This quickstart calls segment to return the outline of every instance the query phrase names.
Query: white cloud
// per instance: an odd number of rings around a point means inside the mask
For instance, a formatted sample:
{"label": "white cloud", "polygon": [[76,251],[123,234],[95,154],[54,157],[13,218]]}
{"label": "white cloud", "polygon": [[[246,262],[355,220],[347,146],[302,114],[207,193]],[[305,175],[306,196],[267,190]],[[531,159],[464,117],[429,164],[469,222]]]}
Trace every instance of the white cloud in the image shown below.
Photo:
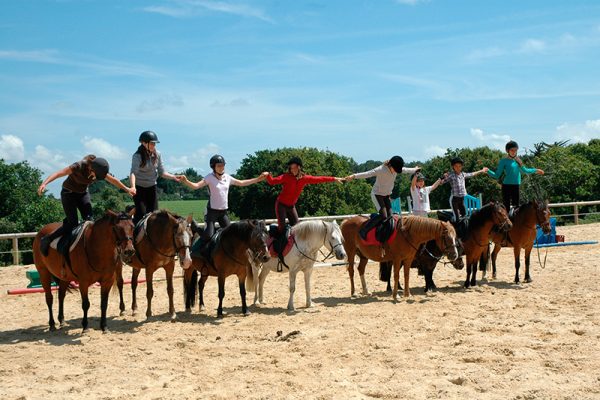
{"label": "white cloud", "polygon": [[438,156],[442,156],[446,153],[446,149],[440,146],[435,145],[427,147],[424,151],[424,155],[428,158],[430,158]]}
{"label": "white cloud", "polygon": [[25,160],[25,150],[23,142],[19,137],[12,135],[2,135],[0,138],[0,159],[3,159],[8,162],[19,162]]}
{"label": "white cloud", "polygon": [[600,119],[595,120],[588,120],[581,124],[573,124],[565,123],[557,127],[556,130],[555,136],[557,140],[570,140],[576,142],[587,142],[592,139],[600,138]]}
{"label": "white cloud", "polygon": [[499,47],[490,47],[482,49],[478,49],[471,51],[467,56],[468,61],[476,61],[485,59],[490,58],[494,58],[503,56],[507,54],[506,50]]}
{"label": "white cloud", "polygon": [[86,151],[99,157],[107,158],[110,162],[110,159],[122,159],[126,158],[126,152],[122,149],[117,146],[113,145],[105,140],[98,138],[93,138],[86,136],[81,141]]}
{"label": "white cloud", "polygon": [[232,3],[225,1],[199,0],[169,0],[166,5],[149,6],[142,9],[143,11],[160,14],[177,18],[185,18],[200,15],[204,12],[209,11],[235,15],[243,17],[254,18],[273,23],[273,21],[263,10],[243,4]]}
{"label": "white cloud", "polygon": [[511,138],[509,135],[495,134],[489,134],[485,133],[482,129],[476,128],[471,128],[471,136],[480,142],[480,144],[500,149],[504,149],[507,142],[511,140]]}
{"label": "white cloud", "polygon": [[176,107],[180,107],[184,105],[184,103],[180,95],[171,94],[169,95],[165,95],[161,97],[155,99],[149,100],[145,100],[140,103],[136,109],[140,113],[144,113],[149,112],[158,111],[170,106]]}
{"label": "white cloud", "polygon": [[210,170],[209,161],[212,156],[219,153],[219,146],[213,143],[209,143],[203,147],[196,149],[191,155],[167,156],[165,162],[165,168],[169,171],[182,171],[188,168],[192,168],[204,175]]}
{"label": "white cloud", "polygon": [[421,3],[425,3],[429,1],[430,0],[395,0],[398,4],[414,6]]}
{"label": "white cloud", "polygon": [[527,39],[521,44],[519,52],[524,53],[536,53],[543,52],[547,47],[546,42],[542,40],[536,39]]}
{"label": "white cloud", "polygon": [[216,100],[211,104],[211,107],[242,107],[249,106],[250,104],[251,103],[247,100],[243,98],[235,98],[230,101],[223,102]]}
{"label": "white cloud", "polygon": [[33,154],[28,156],[30,163],[34,166],[42,170],[45,174],[49,174],[54,172],[65,167],[71,163],[67,162],[64,156],[61,152],[49,149],[41,145],[37,145]]}

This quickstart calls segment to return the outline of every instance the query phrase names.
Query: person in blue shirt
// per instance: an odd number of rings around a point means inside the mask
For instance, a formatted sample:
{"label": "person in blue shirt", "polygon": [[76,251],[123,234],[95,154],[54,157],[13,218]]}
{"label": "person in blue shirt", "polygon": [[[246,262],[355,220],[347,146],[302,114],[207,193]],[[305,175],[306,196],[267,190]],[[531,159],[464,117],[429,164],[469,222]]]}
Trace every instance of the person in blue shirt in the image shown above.
{"label": "person in blue shirt", "polygon": [[545,174],[543,170],[524,166],[522,161],[517,154],[519,146],[516,141],[509,141],[506,145],[507,156],[501,159],[495,171],[488,169],[488,175],[495,179],[502,178],[502,192],[503,202],[507,210],[510,211],[510,206],[519,207],[521,177],[521,173],[528,174],[532,174],[536,173],[541,175]]}

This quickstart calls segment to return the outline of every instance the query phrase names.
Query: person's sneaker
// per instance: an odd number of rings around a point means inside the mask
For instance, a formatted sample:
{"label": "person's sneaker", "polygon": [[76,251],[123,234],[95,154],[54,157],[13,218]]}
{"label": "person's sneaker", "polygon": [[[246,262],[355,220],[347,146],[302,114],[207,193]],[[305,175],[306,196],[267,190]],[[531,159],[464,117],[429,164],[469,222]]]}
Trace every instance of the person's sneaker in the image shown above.
{"label": "person's sneaker", "polygon": [[40,249],[42,253],[46,258],[48,255],[50,244],[50,238],[47,234],[46,236],[43,236],[40,240]]}

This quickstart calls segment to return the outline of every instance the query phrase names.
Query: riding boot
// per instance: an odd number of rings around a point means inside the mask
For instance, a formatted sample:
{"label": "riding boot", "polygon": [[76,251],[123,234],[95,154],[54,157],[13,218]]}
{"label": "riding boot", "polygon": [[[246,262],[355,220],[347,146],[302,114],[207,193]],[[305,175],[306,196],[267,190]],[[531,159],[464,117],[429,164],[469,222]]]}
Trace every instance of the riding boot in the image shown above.
{"label": "riding boot", "polygon": [[51,233],[44,236],[40,239],[40,249],[43,255],[46,257],[48,256],[49,248],[52,241],[59,237],[63,235],[63,231],[64,231],[62,226],[61,226]]}
{"label": "riding boot", "polygon": [[362,239],[365,240],[369,231],[377,226],[383,221],[384,217],[380,214],[379,214],[374,217],[370,218],[363,226],[359,231],[359,234]]}

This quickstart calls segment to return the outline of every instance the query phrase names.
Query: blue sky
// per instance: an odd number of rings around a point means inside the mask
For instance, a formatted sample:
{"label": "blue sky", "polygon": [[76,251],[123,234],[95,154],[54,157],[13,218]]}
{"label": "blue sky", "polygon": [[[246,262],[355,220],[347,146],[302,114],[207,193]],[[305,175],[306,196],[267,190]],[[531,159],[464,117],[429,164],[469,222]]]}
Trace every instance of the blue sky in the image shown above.
{"label": "blue sky", "polygon": [[108,158],[117,177],[126,177],[139,134],[148,128],[159,134],[164,161],[173,172],[190,166],[206,174],[209,157],[217,151],[228,160],[228,171],[233,172],[245,156],[261,149],[288,146],[312,146],[345,154],[360,162],[398,154],[409,160],[422,160],[444,152],[447,147],[502,146],[510,137],[526,148],[537,142],[565,139],[584,141],[600,136],[600,2],[595,1],[325,0],[233,1],[191,0],[121,1],[105,0],[0,1],[0,157],[12,162],[26,159],[47,173],[65,166],[90,152]]}

